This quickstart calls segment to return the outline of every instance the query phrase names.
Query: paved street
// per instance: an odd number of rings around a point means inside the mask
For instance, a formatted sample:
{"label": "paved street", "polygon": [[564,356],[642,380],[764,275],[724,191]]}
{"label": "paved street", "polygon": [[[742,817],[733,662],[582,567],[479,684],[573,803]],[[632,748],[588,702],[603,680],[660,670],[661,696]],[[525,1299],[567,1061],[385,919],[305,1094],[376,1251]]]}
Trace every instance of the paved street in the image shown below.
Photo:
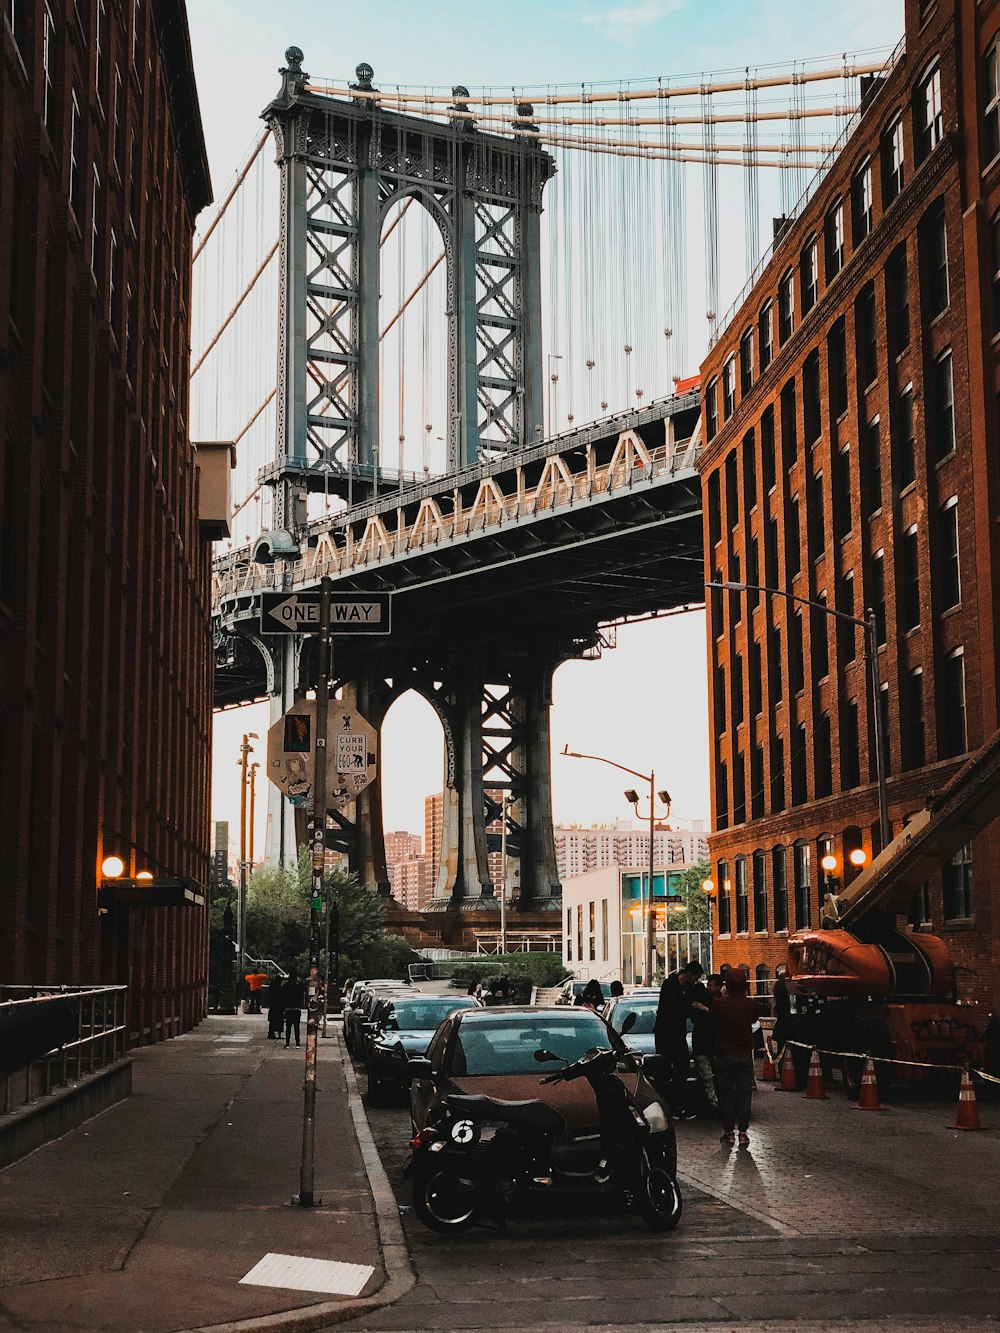
{"label": "paved street", "polygon": [[751,1149],[737,1152],[720,1147],[715,1124],[697,1121],[679,1126],[680,1160],[685,1189],[685,1216],[676,1234],[656,1238],[635,1215],[559,1214],[515,1221],[507,1237],[485,1228],[453,1241],[432,1234],[409,1212],[408,1185],[400,1178],[409,1121],[405,1105],[368,1111],[368,1119],[401,1208],[418,1283],[396,1303],[341,1327],[359,1330],[644,1328],[725,1329],[751,1324],[763,1330],[844,1327],[956,1329],[993,1326],[1000,1316],[1000,1218],[997,1211],[1000,1105],[982,1105],[983,1122],[996,1125],[991,1133],[952,1132],[953,1104],[904,1100],[881,1114],[854,1111],[837,1086],[822,1103],[764,1085],[757,1091]]}

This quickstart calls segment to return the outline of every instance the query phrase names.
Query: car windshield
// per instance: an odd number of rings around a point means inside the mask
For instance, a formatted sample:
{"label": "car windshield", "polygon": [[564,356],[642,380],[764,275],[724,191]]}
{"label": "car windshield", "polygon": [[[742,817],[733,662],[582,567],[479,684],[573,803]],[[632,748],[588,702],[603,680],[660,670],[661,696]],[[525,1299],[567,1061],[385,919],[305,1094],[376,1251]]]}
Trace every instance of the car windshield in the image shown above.
{"label": "car windshield", "polygon": [[540,1065],[533,1057],[536,1050],[544,1048],[572,1063],[591,1048],[610,1049],[606,1026],[590,1012],[574,1012],[562,1015],[547,1010],[542,1017],[514,1013],[495,1020],[492,1015],[485,1021],[466,1021],[460,1024],[454,1053],[452,1073],[457,1076],[543,1074],[554,1067]]}
{"label": "car windshield", "polygon": [[611,1018],[611,1026],[620,1033],[626,1020],[630,1014],[635,1013],[636,1019],[627,1036],[648,1035],[653,1034],[657,1008],[657,1002],[640,1004],[636,1003],[616,1005]]}
{"label": "car windshield", "polygon": [[475,1001],[470,997],[442,997],[408,1001],[394,1004],[387,1018],[387,1026],[403,1031],[433,1031],[448,1014],[458,1009],[471,1008],[475,1007]]}
{"label": "car windshield", "polygon": [[[581,996],[591,982],[581,981],[577,981],[573,983],[573,993],[574,997]],[[611,997],[610,982],[599,982],[603,996],[606,1000]]]}

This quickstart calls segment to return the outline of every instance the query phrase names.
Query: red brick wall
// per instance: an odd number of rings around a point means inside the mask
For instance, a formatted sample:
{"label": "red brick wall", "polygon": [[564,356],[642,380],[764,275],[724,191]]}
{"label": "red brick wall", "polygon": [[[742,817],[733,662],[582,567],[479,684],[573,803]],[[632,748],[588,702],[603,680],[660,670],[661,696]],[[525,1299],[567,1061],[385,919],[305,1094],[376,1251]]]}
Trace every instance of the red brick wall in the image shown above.
{"label": "red brick wall", "polygon": [[[918,0],[907,4],[907,50],[872,97],[847,146],[809,204],[782,236],[770,265],[701,368],[706,395],[769,298],[777,311],[779,281],[789,268],[795,273],[795,330],[782,346],[775,325],[773,362],[762,370],[755,337],[754,382],[727,421],[719,392],[717,436],[706,444],[700,464],[705,484],[706,580],[754,581],[747,559],[755,538],[759,549],[758,583],[765,584],[765,532],[770,519],[778,526],[777,588],[835,608],[845,574],[854,573],[853,615],[861,618],[876,598],[876,555],[883,552],[886,643],[878,650],[880,680],[888,686],[888,792],[894,831],[955,768],[957,760],[946,744],[945,658],[958,646],[964,653],[968,749],[977,746],[997,728],[997,366],[992,341],[990,219],[1000,200],[1000,166],[982,172],[982,54],[1000,26],[1000,4],[972,6],[937,0],[920,28]],[[785,957],[784,935],[775,932],[771,848],[787,846],[790,926],[795,927],[791,844],[802,839],[812,847],[811,924],[819,923],[819,840],[829,837],[841,867],[859,837],[869,855],[877,848],[878,807],[868,730],[870,690],[860,632],[853,662],[838,653],[837,621],[802,608],[804,681],[797,692],[791,678],[789,623],[795,607],[782,598],[724,592],[709,605],[708,644],[713,772],[713,863],[733,861],[766,850],[768,928],[757,930],[750,888],[748,930],[731,929],[718,940],[718,960],[772,968]],[[965,994],[997,1002],[998,844],[993,832],[978,837],[973,846],[974,920],[944,921],[941,881],[930,886],[931,921],[953,948]],[[914,118],[919,81],[934,59],[940,62],[944,138],[918,163]],[[934,451],[932,367],[951,348],[956,448],[940,461]],[[931,289],[924,221],[939,202],[944,206],[949,296],[947,307],[932,319],[926,311]],[[961,590],[960,604],[943,610],[941,506],[957,495]],[[885,265],[898,246],[905,250],[909,280],[909,346],[900,352],[894,343]],[[903,115],[906,179],[902,193],[882,207],[880,138],[899,111]],[[878,375],[866,386],[858,372],[855,301],[868,283],[874,284]],[[873,230],[855,246],[852,240],[851,180],[866,156],[873,162]],[[847,331],[847,411],[832,413],[827,340],[841,318]],[[845,203],[845,265],[827,279],[824,251],[824,222],[838,198]],[[880,417],[881,505],[867,502],[862,442],[873,417]],[[920,766],[914,760],[906,678],[918,666],[922,671],[926,755]],[[840,758],[850,746],[841,732],[842,709],[854,701],[859,714],[858,786],[845,787]],[[904,533],[917,530],[918,624],[905,625]],[[898,414],[899,392],[913,384],[915,475],[907,484]],[[800,256],[811,235],[819,237],[819,290],[815,307],[803,313]],[[819,350],[820,429],[810,441],[804,405],[805,362]],[[775,415],[776,485],[767,490],[760,448],[761,417],[770,406]],[[850,460],[849,522],[837,523],[835,478],[844,448]],[[796,447],[791,450],[782,430],[781,390],[792,381],[796,390]],[[829,717],[832,781],[827,795],[817,767],[817,737]],[[749,660],[753,641],[763,649],[760,711],[751,706]],[[772,626],[781,634],[781,687],[778,691],[765,646]],[[805,789],[792,805],[793,764],[804,758]],[[777,740],[782,741],[785,806],[776,797]],[[741,819],[734,768],[746,769],[746,815]],[[750,754],[763,747],[762,781],[751,782]],[[789,514],[797,499],[800,522],[796,557]],[[820,663],[823,619],[828,631],[829,669]],[[822,532],[813,480],[823,476]],[[757,818],[750,801],[753,786],[758,788]],[[725,691],[714,688],[724,670]],[[717,528],[711,511],[718,494]]]}
{"label": "red brick wall", "polygon": [[[154,1038],[194,1024],[205,1010],[206,934],[203,910],[144,909],[118,922],[96,910],[100,860],[112,852],[124,858],[127,875],[143,870],[207,882],[211,697],[208,552],[198,533],[196,472],[187,430],[191,242],[195,216],[209,194],[182,4],[175,0],[75,5],[69,0],[16,5],[24,27],[0,19],[4,61],[0,76],[0,734],[0,979],[7,981],[129,981],[132,1030]],[[52,16],[47,86],[45,12]]]}

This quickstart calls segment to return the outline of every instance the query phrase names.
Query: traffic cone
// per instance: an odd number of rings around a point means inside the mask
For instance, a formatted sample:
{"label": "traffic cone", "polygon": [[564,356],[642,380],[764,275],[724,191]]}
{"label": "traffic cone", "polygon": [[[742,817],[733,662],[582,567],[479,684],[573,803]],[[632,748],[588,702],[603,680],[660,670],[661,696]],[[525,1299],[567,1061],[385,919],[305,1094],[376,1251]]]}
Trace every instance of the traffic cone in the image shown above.
{"label": "traffic cone", "polygon": [[790,1044],[786,1044],[781,1064],[779,1090],[786,1091],[796,1091],[796,1077]]}
{"label": "traffic cone", "polygon": [[778,1078],[777,1069],[773,1057],[770,1045],[766,1035],[764,1038],[764,1054],[761,1073],[761,1081],[776,1082]]}
{"label": "traffic cone", "polygon": [[956,1122],[949,1127],[959,1130],[982,1130],[986,1128],[980,1121],[974,1087],[967,1067],[962,1074],[956,1117]]}
{"label": "traffic cone", "polygon": [[876,1076],[872,1057],[869,1055],[862,1075],[859,1096],[859,1100],[854,1109],[881,1111],[889,1109],[880,1103]]}
{"label": "traffic cone", "polygon": [[808,1099],[828,1099],[824,1086],[824,1082],[821,1064],[817,1049],[813,1047],[808,1071],[806,1089],[803,1098]]}

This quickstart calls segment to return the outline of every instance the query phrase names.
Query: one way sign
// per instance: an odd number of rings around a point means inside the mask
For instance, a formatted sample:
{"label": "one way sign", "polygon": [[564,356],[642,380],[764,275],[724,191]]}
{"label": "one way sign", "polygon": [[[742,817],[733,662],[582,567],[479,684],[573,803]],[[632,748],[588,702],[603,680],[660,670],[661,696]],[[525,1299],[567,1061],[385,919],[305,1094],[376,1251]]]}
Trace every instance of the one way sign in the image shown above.
{"label": "one way sign", "polygon": [[[390,633],[391,594],[338,594],[330,598],[330,627],[332,635],[355,634],[386,635]],[[319,633],[321,593],[315,592],[267,593],[261,594],[261,612],[260,627],[262,633],[291,633],[306,634]]]}

